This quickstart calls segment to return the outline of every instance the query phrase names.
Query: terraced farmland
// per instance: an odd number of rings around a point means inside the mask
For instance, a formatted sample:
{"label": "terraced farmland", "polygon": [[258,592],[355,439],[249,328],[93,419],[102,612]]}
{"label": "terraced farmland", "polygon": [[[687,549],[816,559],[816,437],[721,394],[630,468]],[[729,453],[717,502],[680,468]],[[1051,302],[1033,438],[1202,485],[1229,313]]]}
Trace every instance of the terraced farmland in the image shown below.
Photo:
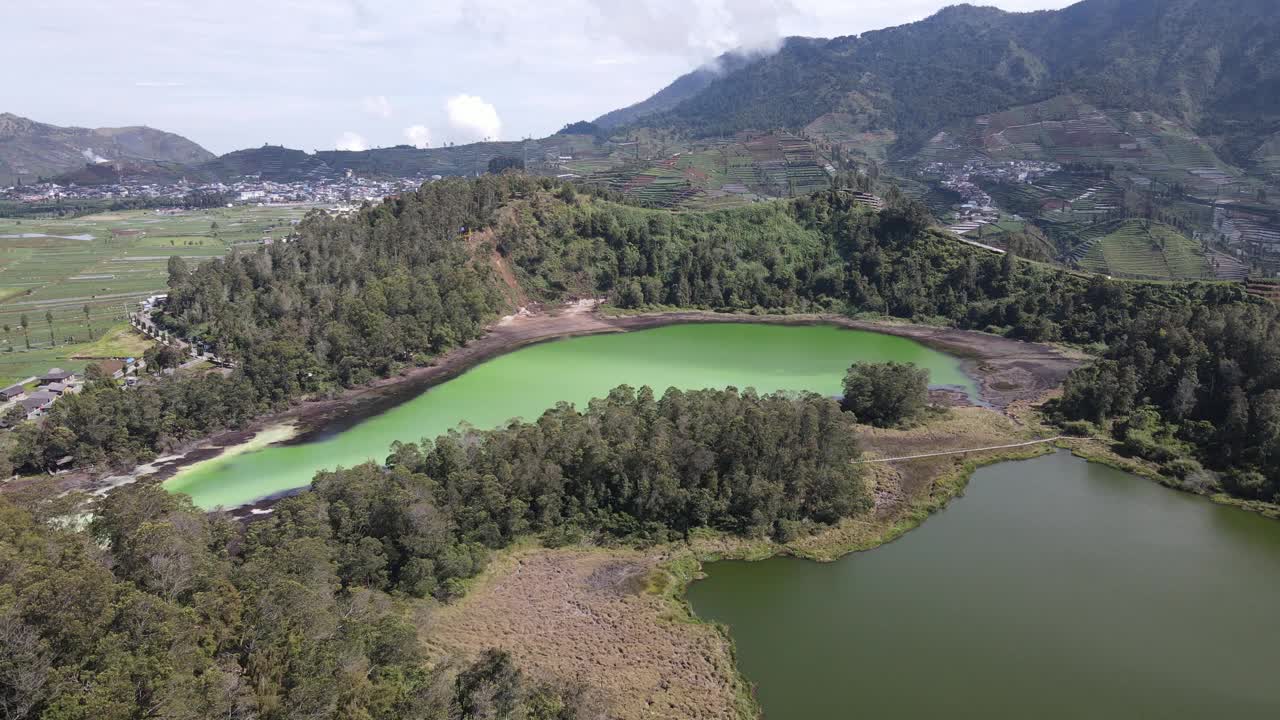
{"label": "terraced farmland", "polygon": [[1151,279],[1190,279],[1213,278],[1214,274],[1202,247],[1196,242],[1168,226],[1143,220],[1124,220],[1094,229],[1086,239],[1087,250],[1077,263],[1081,269],[1119,277]]}
{"label": "terraced farmland", "polygon": [[1273,135],[1256,150],[1251,158],[1257,170],[1263,175],[1275,180],[1280,180],[1280,132]]}
{"label": "terraced farmland", "polygon": [[[964,163],[977,157],[997,161],[1032,160],[1112,166],[1116,175],[1140,183],[1154,180],[1163,185],[1178,183],[1197,196],[1213,198],[1240,181],[1240,172],[1223,162],[1208,143],[1187,127],[1150,112],[1104,111],[1073,95],[1063,95],[1038,103],[957,122],[939,133],[914,156],[918,162]],[[1263,166],[1266,153],[1257,160]]]}
{"label": "terraced farmland", "polygon": [[674,167],[674,162],[667,166],[657,166],[636,174],[623,184],[622,190],[631,200],[655,207],[672,207],[695,194],[696,190],[685,177],[683,172]]}
{"label": "terraced farmland", "polygon": [[633,201],[656,207],[682,207],[701,208],[724,207],[751,201],[763,196],[781,197],[805,194],[829,188],[832,181],[825,167],[827,162],[809,140],[788,133],[750,134],[744,133],[732,140],[705,141],[662,147],[671,154],[658,160],[634,161],[617,156],[612,167],[576,161],[565,164],[564,168],[586,175],[585,182],[621,192]]}
{"label": "terraced farmland", "polygon": [[[0,324],[11,328],[0,349],[0,383],[47,369],[51,361],[65,360],[67,368],[84,366],[72,358],[101,343],[90,343],[90,332],[97,341],[113,329],[124,328],[126,308],[166,287],[168,257],[177,254],[192,264],[223,255],[238,244],[257,243],[264,237],[284,237],[308,208],[300,207],[276,208],[243,207],[190,212],[172,216],[136,211],[57,220],[0,219]],[[21,317],[28,318],[28,333],[21,331]],[[52,314],[52,327],[45,315]]]}

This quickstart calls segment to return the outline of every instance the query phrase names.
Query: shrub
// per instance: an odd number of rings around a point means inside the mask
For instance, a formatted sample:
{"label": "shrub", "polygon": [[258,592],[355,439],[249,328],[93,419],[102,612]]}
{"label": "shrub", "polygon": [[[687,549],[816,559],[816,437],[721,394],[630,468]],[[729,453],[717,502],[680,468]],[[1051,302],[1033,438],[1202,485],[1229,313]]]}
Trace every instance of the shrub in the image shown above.
{"label": "shrub", "polygon": [[1075,421],[1070,421],[1062,423],[1061,427],[1064,434],[1079,437],[1088,437],[1094,435],[1095,427],[1091,422],[1080,420]]}

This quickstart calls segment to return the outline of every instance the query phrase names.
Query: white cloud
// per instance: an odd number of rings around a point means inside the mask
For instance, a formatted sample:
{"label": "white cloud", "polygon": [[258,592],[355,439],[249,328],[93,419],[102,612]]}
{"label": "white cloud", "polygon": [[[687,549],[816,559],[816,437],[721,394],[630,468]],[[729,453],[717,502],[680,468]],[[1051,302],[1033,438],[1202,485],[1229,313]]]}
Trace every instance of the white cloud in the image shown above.
{"label": "white cloud", "polygon": [[350,151],[362,151],[368,149],[368,144],[364,137],[352,131],[345,131],[335,142],[335,147],[337,150]]}
{"label": "white cloud", "polygon": [[635,64],[641,60],[634,56],[604,56],[595,58],[592,62],[595,66],[609,66],[628,65]]}
{"label": "white cloud", "polygon": [[404,129],[404,135],[410,144],[418,148],[425,148],[430,147],[430,131],[425,125],[417,124]]}
{"label": "white cloud", "polygon": [[485,139],[498,140],[501,133],[501,122],[495,107],[481,98],[473,95],[462,94],[450,98],[445,105],[451,127],[461,135],[457,139],[465,142]]}
{"label": "white cloud", "polygon": [[[371,145],[403,142],[404,127],[420,122],[432,130],[434,143],[456,138],[444,100],[465,92],[500,107],[502,137],[543,136],[573,120],[584,119],[639,101],[730,47],[770,45],[788,34],[828,37],[851,34],[919,19],[959,0],[544,0],[538,3],[513,3],[509,0],[224,0],[214,3],[143,0],[0,0],[2,24],[23,29],[0,42],[0,67],[23,67],[4,78],[4,108],[44,122],[90,127],[144,124],[183,134],[217,153],[275,142],[301,149],[333,147],[336,129],[359,128]],[[980,0],[1012,11],[1064,6],[1073,0]],[[271,37],[246,53],[247,38]],[[470,135],[494,134],[491,126]]]}
{"label": "white cloud", "polygon": [[362,103],[363,110],[368,113],[385,119],[391,117],[393,113],[392,107],[387,97],[382,95],[377,96],[367,96],[363,98]]}
{"label": "white cloud", "polygon": [[[800,14],[792,0],[631,0],[621,3],[610,0],[586,0],[594,12],[588,16],[591,35],[617,37],[625,46],[644,54],[658,54],[700,61],[730,50],[775,51],[783,35],[782,23]],[[679,23],[670,22],[675,17],[681,18]]]}

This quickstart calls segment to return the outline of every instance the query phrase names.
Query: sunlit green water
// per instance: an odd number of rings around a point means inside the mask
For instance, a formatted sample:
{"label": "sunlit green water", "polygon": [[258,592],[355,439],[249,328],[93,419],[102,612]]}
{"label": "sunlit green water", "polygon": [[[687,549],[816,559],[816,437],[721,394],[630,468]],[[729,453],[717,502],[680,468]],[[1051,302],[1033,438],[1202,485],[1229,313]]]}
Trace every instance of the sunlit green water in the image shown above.
{"label": "sunlit green water", "polygon": [[699,616],[729,624],[742,671],[756,684],[767,720],[813,720],[853,718],[1109,719],[1114,718],[1280,718],[1280,523],[1166,489],[1136,477],[1063,454],[999,465],[976,472],[964,497],[893,544],[824,565],[784,558],[755,563],[724,562],[708,565],[709,578],[690,587],[689,599]]}
{"label": "sunlit green water", "polygon": [[489,361],[406,402],[314,443],[279,445],[195,465],[165,483],[170,490],[190,494],[198,507],[237,506],[309,483],[317,470],[384,460],[391,442],[435,437],[465,421],[478,428],[495,427],[514,417],[533,419],[562,400],[581,405],[620,384],[649,385],[659,394],[668,387],[693,388],[753,387],[762,392],[781,390],[807,390],[838,395],[844,371],[852,362],[910,361],[930,370],[932,384],[974,387],[953,358],[900,337],[821,326],[788,326],[711,323],[671,326],[638,332],[581,337],[535,345]]}

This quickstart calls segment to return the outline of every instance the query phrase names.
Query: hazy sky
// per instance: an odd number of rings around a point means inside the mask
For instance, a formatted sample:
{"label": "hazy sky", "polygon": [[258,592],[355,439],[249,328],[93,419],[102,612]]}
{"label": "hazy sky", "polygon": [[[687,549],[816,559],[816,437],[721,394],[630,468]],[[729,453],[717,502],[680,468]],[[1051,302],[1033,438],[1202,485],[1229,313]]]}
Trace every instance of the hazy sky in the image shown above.
{"label": "hazy sky", "polygon": [[[177,132],[218,153],[268,142],[307,150],[471,141],[485,137],[508,139],[549,134],[567,122],[591,118],[642,99],[721,52],[739,46],[766,47],[789,35],[833,37],[920,20],[951,2],[939,0],[0,0],[0,27],[7,28],[0,49],[0,67],[6,68],[0,110],[60,125],[101,126],[142,124]],[[992,3],[1009,11],[1064,7],[1070,0],[996,0]]]}

